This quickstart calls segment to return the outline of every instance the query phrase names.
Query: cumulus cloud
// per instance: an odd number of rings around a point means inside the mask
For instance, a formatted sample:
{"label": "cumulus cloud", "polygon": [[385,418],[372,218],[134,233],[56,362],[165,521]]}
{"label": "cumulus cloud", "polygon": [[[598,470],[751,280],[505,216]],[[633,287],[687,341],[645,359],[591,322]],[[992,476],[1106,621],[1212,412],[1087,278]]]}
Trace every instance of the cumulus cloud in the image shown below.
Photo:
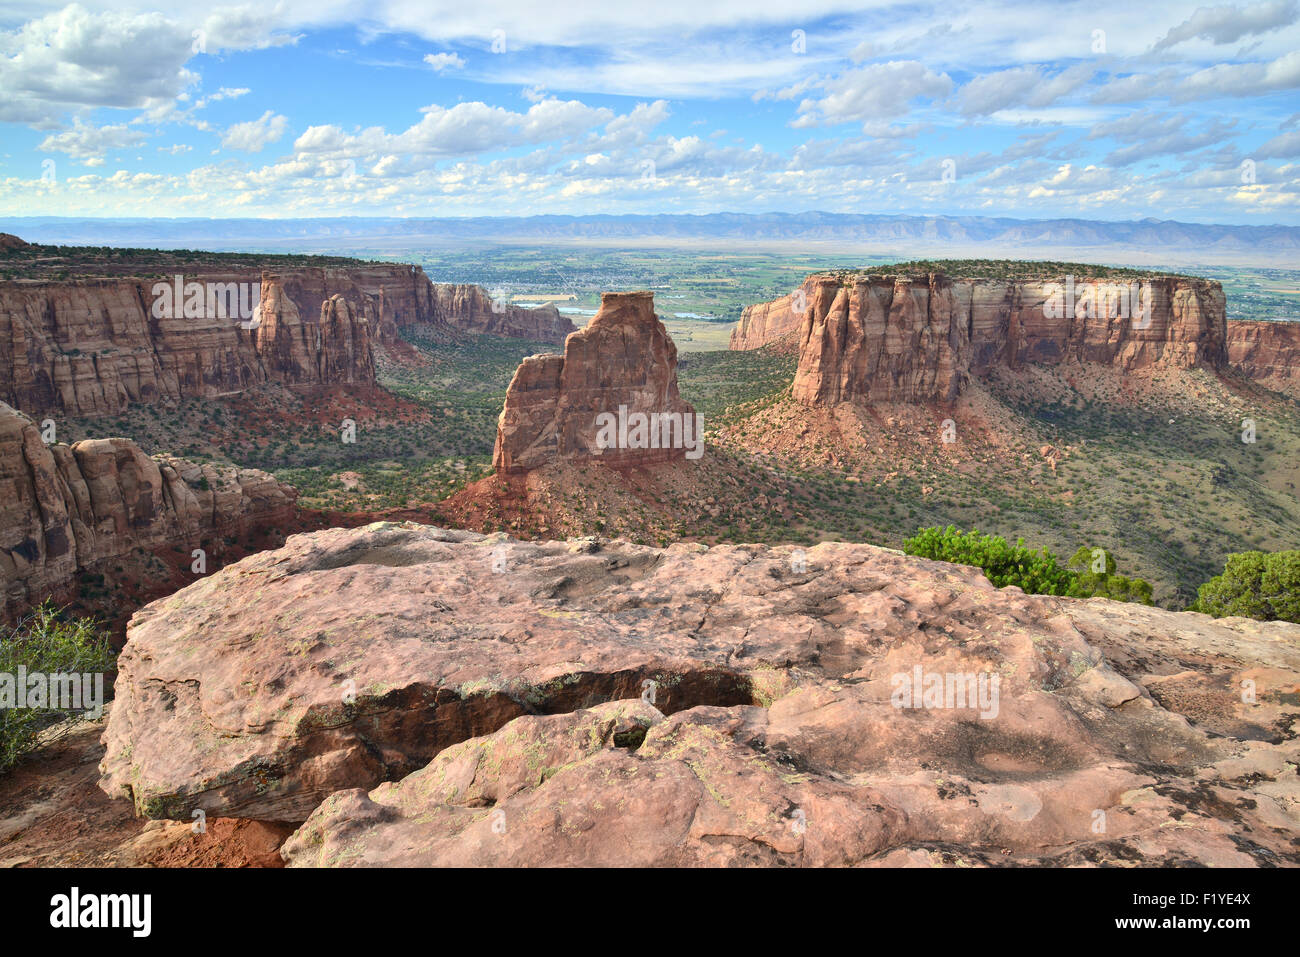
{"label": "cumulus cloud", "polygon": [[288,118],[277,114],[268,109],[259,119],[233,124],[222,134],[221,141],[223,147],[247,152],[259,152],[269,145],[280,140],[288,129]]}
{"label": "cumulus cloud", "polygon": [[0,120],[50,127],[71,107],[140,108],[155,100],[172,100],[199,78],[184,66],[191,55],[191,33],[160,14],[92,13],[77,4],[28,22],[16,30],[0,33]]}
{"label": "cumulus cloud", "polygon": [[465,67],[465,60],[454,53],[439,53],[435,54],[426,54],[423,58],[423,62],[429,65],[437,72],[441,73],[448,69],[459,69]]}
{"label": "cumulus cloud", "polygon": [[61,152],[92,166],[102,165],[105,155],[109,150],[138,145],[144,141],[145,135],[138,131],[130,130],[125,124],[101,126],[85,125],[78,119],[71,129],[47,136],[37,148],[46,152]]}
{"label": "cumulus cloud", "polygon": [[1096,74],[1096,66],[1083,62],[1054,73],[1041,66],[1020,67],[988,73],[974,78],[961,88],[958,97],[960,112],[965,116],[988,115],[1013,106],[1044,107],[1073,92],[1088,82]]}
{"label": "cumulus cloud", "polygon": [[916,99],[924,97],[933,98],[946,96],[954,84],[947,74],[937,74],[918,61],[891,61],[851,70],[821,84],[824,97],[804,99],[799,105],[793,127],[823,126],[890,118],[906,114]]}
{"label": "cumulus cloud", "polygon": [[1172,29],[1154,45],[1154,50],[1163,50],[1195,38],[1205,40],[1217,45],[1232,43],[1245,37],[1266,33],[1296,23],[1299,6],[1296,0],[1268,0],[1264,2],[1242,6],[1226,5],[1198,8],[1193,15]]}
{"label": "cumulus cloud", "polygon": [[379,127],[373,127],[356,134],[347,134],[340,127],[332,125],[310,127],[297,140],[293,146],[298,153],[361,156],[372,154],[417,155],[431,157],[465,155],[576,136],[595,125],[610,121],[615,115],[611,109],[590,107],[576,100],[562,101],[552,98],[536,103],[522,114],[478,101],[460,103],[450,109],[436,105],[425,107],[420,121],[402,133],[391,134]]}
{"label": "cumulus cloud", "polygon": [[1294,50],[1268,62],[1246,63],[1223,63],[1185,74],[1174,68],[1165,68],[1151,74],[1137,73],[1112,80],[1098,89],[1089,99],[1095,103],[1114,103],[1137,102],[1158,97],[1181,103],[1207,99],[1260,96],[1276,92],[1300,88],[1300,50]]}

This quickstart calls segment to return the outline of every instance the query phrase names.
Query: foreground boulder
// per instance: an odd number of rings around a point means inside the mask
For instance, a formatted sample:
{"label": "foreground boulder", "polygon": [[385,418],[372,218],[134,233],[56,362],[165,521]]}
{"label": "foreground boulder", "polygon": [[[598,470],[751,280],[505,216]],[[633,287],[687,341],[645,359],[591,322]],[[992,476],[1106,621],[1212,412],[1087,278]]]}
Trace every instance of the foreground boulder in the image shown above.
{"label": "foreground boulder", "polygon": [[664,549],[590,540],[530,544],[403,523],[294,536],[282,549],[253,556],[140,611],[131,624],[107,731],[101,786],[151,816],[187,820],[195,808],[214,816],[307,822],[283,850],[290,864],[812,864],[1040,861],[1238,864],[1299,862],[1300,794],[1296,779],[1300,625],[1223,620],[1099,600],[1075,601],[994,589],[979,571],[858,545],[824,543],[804,553],[787,547],[675,545]]}

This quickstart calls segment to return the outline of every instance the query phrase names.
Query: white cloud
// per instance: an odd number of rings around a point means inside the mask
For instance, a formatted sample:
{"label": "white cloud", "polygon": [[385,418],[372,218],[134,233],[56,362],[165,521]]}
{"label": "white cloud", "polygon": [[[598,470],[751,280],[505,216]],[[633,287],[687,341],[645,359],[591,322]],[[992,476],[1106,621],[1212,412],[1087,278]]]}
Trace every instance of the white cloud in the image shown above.
{"label": "white cloud", "polygon": [[952,80],[945,74],[936,74],[918,61],[891,61],[848,71],[821,84],[826,95],[820,99],[805,99],[799,104],[797,118],[792,124],[796,128],[893,118],[908,113],[914,101],[923,97],[935,98],[946,95],[952,88]]}
{"label": "white cloud", "polygon": [[1296,0],[1267,0],[1263,2],[1241,6],[1226,5],[1198,8],[1193,15],[1172,29],[1154,45],[1154,50],[1163,50],[1197,37],[1217,45],[1232,43],[1244,37],[1269,32],[1296,22],[1298,6]]}
{"label": "white cloud", "polygon": [[144,134],[130,129],[124,124],[97,127],[83,124],[78,118],[72,129],[47,136],[37,148],[46,152],[61,152],[88,165],[102,165],[105,153],[109,150],[138,145],[146,139]]}
{"label": "white cloud", "polygon": [[159,14],[91,13],[77,4],[28,22],[16,30],[0,33],[0,120],[50,127],[72,107],[140,108],[155,100],[172,100],[198,79],[184,66],[191,54],[191,33]]}
{"label": "white cloud", "polygon": [[967,116],[992,114],[1013,106],[1046,107],[1084,85],[1096,74],[1096,65],[1082,62],[1052,74],[1045,68],[1037,66],[1015,68],[984,74],[969,81],[959,92],[960,111]]}
{"label": "white cloud", "polygon": [[459,69],[465,67],[465,60],[454,53],[439,53],[435,54],[427,54],[422,58],[424,62],[440,73],[447,69]]}
{"label": "white cloud", "polygon": [[280,140],[288,129],[288,118],[274,113],[268,109],[259,119],[231,125],[222,135],[221,142],[224,148],[239,150],[249,152],[259,152],[269,145]]}
{"label": "white cloud", "polygon": [[522,114],[478,101],[461,103],[448,109],[437,105],[425,107],[420,121],[402,133],[391,134],[376,126],[353,135],[334,125],[310,127],[293,144],[296,151],[304,154],[361,156],[385,154],[433,157],[467,155],[517,146],[571,138],[614,118],[615,113],[607,108],[592,108],[576,100],[562,101],[552,98],[535,104]]}

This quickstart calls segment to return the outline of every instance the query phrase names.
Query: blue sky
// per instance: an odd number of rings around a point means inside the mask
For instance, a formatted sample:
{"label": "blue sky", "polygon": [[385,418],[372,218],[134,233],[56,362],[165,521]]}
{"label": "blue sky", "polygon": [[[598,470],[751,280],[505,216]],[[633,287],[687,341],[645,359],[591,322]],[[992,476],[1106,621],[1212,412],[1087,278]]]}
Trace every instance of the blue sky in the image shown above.
{"label": "blue sky", "polygon": [[165,7],[9,3],[0,10],[0,215],[173,216],[503,215],[801,210],[1127,219],[1149,217],[1229,223],[1300,223],[1300,0],[1218,5],[1179,3],[840,3],[833,0],[518,4],[496,0],[448,5],[340,0],[218,7],[180,2]]}

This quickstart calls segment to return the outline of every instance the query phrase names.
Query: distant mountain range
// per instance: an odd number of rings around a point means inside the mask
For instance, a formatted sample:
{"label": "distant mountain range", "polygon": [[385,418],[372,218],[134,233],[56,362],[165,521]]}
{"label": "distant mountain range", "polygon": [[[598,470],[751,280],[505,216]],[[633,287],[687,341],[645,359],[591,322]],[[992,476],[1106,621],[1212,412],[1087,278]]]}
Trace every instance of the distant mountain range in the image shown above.
{"label": "distant mountain range", "polygon": [[1015,253],[1051,255],[1069,250],[1132,250],[1157,258],[1170,251],[1192,252],[1206,259],[1293,260],[1300,247],[1300,227],[1201,224],[1152,219],[1118,222],[1078,219],[1025,220],[999,217],[813,213],[718,213],[703,215],[624,215],[445,218],[190,219],[19,217],[0,218],[0,229],[38,243],[176,248],[231,249],[292,247],[306,252],[323,245],[334,250],[471,243],[672,240],[724,242],[831,242],[849,245],[876,245],[898,251],[919,249],[992,255]]}

